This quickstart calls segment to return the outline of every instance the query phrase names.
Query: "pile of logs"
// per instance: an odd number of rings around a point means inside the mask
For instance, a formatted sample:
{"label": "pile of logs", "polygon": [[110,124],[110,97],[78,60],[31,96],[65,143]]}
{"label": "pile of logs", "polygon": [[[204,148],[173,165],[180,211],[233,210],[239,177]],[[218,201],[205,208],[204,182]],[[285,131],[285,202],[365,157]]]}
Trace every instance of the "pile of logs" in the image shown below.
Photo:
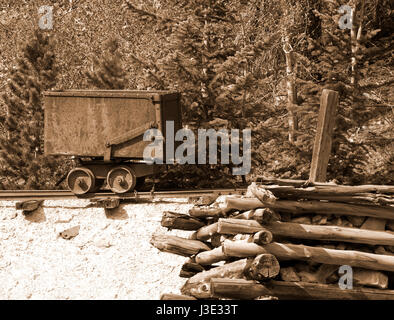
{"label": "pile of logs", "polygon": [[196,205],[187,214],[164,212],[161,224],[169,229],[192,230],[188,239],[170,235],[153,235],[151,244],[160,250],[188,257],[181,269],[180,276],[188,279],[181,289],[181,294],[163,294],[161,299],[377,299],[394,299],[394,231],[394,186],[343,186],[326,183],[313,184],[292,180],[266,180],[250,185],[245,196],[227,196],[224,203],[217,203],[214,198]]}

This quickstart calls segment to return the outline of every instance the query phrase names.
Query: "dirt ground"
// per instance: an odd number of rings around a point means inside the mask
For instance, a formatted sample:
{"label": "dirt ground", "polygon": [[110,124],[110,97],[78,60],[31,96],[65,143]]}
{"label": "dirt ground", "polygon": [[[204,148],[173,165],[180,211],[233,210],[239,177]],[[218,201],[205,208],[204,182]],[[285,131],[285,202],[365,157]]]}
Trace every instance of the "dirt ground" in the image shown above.
{"label": "dirt ground", "polygon": [[[191,206],[185,199],[168,199],[164,201],[157,200],[153,203],[129,203],[110,211],[92,206],[88,200],[46,200],[42,207],[30,216],[23,215],[21,211],[15,209],[15,202],[0,201],[0,299],[148,299],[158,299],[162,293],[178,293],[185,280],[178,276],[181,267],[186,258],[166,253],[161,253],[149,243],[152,234],[158,232],[180,235],[185,235],[190,233],[174,230],[169,232],[159,224],[164,210],[186,213]],[[67,241],[58,235],[60,231],[80,225],[79,235]]]}

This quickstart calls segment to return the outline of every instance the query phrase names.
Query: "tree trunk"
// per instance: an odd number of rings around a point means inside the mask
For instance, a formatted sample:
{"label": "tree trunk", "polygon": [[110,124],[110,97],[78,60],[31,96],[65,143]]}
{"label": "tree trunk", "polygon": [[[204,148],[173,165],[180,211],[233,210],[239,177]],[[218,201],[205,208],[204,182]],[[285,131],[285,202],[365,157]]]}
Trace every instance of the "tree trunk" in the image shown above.
{"label": "tree trunk", "polygon": [[261,201],[256,198],[246,198],[242,199],[236,198],[227,198],[227,207],[223,210],[230,210],[234,209],[243,210],[250,210],[265,207],[273,209],[279,212],[287,212],[295,214],[306,214],[310,213],[321,214],[336,214],[341,213],[342,215],[365,216],[388,219],[394,219],[394,209],[390,206],[383,206],[361,205],[331,202],[311,201],[278,200],[273,203],[261,203]]}
{"label": "tree trunk", "polygon": [[271,295],[271,291],[262,285],[259,282],[252,280],[236,279],[220,278],[212,278],[210,281],[210,290],[212,298],[223,298],[238,299],[251,300],[261,296]]}
{"label": "tree trunk", "polygon": [[212,278],[210,290],[212,297],[217,298],[244,299],[250,300],[262,296],[276,296],[280,299],[294,299],[298,300],[303,299],[344,300],[394,300],[394,290],[382,290],[363,288],[359,288],[343,290],[336,285],[315,284],[304,282],[296,282],[274,281],[269,282],[264,285],[252,280],[236,279],[226,279]]}
{"label": "tree trunk", "polygon": [[233,262],[205,271],[199,273],[188,279],[181,289],[182,294],[191,295],[197,298],[205,299],[211,297],[210,286],[210,280],[213,278],[234,278],[239,279],[255,277],[259,280],[263,279],[266,280],[275,277],[279,272],[279,264],[276,258],[270,254],[262,254],[253,259],[244,259]]}
{"label": "tree trunk", "polygon": [[308,239],[326,241],[336,241],[376,245],[394,245],[394,233],[382,231],[366,230],[361,229],[332,226],[312,225],[280,222],[277,222],[264,226],[264,229],[268,230],[275,236],[289,237],[299,239]]}
{"label": "tree trunk", "polygon": [[184,214],[177,213],[168,211],[164,211],[162,216],[161,225],[169,229],[177,229],[189,231],[192,230],[196,230],[200,228],[205,225],[204,223],[199,220]]}
{"label": "tree trunk", "polygon": [[252,257],[264,253],[271,253],[279,260],[300,260],[326,264],[347,265],[373,270],[394,271],[394,256],[381,255],[349,250],[340,250],[330,249],[300,245],[284,244],[274,242],[263,246],[252,243],[238,241],[234,242],[228,240],[223,243],[223,251],[225,255],[235,257]]}
{"label": "tree trunk", "polygon": [[176,236],[168,235],[153,235],[150,242],[152,245],[161,251],[172,253],[183,256],[191,256],[197,254],[202,251],[210,250],[211,248],[204,243],[200,241],[181,238]]}

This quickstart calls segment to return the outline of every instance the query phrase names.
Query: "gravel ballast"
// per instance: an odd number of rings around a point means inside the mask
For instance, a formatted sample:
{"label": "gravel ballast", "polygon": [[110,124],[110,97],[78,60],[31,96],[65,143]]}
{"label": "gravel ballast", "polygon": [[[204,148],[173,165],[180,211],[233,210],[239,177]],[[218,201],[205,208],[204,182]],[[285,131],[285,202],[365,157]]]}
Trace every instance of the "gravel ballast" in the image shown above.
{"label": "gravel ballast", "polygon": [[[151,203],[134,203],[122,204],[118,209],[110,210],[92,206],[88,200],[46,200],[43,206],[27,217],[15,209],[15,201],[0,201],[0,299],[122,299],[145,300],[159,299],[162,293],[179,293],[179,289],[186,280],[179,277],[179,272],[185,258],[171,254],[160,252],[149,243],[152,233],[169,233],[160,224],[163,210],[185,213],[193,206],[184,199],[170,199]],[[75,226],[80,226],[79,233],[76,237],[67,240],[62,238],[58,233]],[[170,234],[184,236],[189,233],[173,229]]]}

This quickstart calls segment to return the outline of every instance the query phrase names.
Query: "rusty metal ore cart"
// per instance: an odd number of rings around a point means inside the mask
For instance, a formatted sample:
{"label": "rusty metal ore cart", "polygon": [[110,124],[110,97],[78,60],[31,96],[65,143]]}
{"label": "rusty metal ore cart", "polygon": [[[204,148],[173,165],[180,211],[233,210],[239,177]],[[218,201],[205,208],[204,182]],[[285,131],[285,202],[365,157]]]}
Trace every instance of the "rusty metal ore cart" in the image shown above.
{"label": "rusty metal ore cart", "polygon": [[174,121],[174,131],[180,129],[182,125],[181,121],[180,94],[166,91],[134,91],[112,90],[68,90],[64,91],[44,92],[45,123],[45,155],[66,155],[71,156],[75,159],[76,167],[68,173],[67,180],[68,187],[76,194],[83,194],[97,191],[105,182],[114,193],[123,193],[131,191],[147,176],[155,173],[159,170],[157,165],[150,165],[143,161],[143,150],[151,142],[143,140],[143,135],[149,128],[157,128],[166,136],[166,121]]}

